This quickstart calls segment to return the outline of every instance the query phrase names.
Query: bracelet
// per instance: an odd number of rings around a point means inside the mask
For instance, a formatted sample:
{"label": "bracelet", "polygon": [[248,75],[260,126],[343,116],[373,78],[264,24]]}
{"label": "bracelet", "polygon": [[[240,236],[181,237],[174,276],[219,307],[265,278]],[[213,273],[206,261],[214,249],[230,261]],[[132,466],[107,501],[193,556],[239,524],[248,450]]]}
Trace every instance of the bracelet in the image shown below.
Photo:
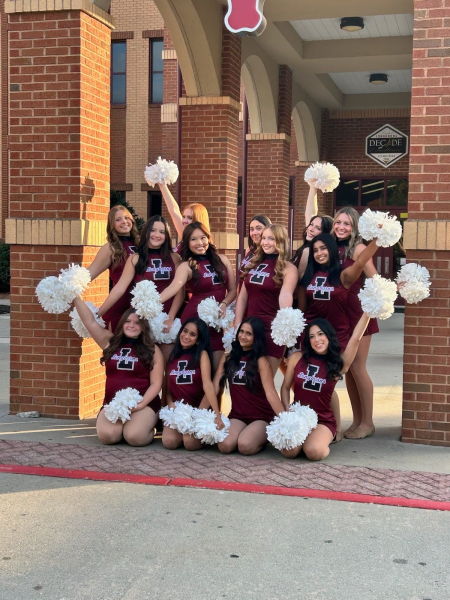
{"label": "bracelet", "polygon": [[224,306],[228,306],[228,305],[225,301],[223,301],[219,303],[219,305],[224,304],[226,305]]}

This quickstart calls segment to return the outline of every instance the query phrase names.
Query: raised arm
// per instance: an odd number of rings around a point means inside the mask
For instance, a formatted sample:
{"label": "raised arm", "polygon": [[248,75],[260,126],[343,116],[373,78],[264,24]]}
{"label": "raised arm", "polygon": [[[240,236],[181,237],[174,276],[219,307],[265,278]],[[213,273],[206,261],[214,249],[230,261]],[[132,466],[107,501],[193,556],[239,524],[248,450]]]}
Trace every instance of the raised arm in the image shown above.
{"label": "raised arm", "polygon": [[99,276],[99,275],[110,268],[112,260],[112,253],[111,248],[109,243],[102,246],[98,252],[94,260],[88,268],[91,275],[91,280],[93,280]]}
{"label": "raised arm", "polygon": [[[377,270],[371,257],[366,263],[363,269],[364,275],[368,278],[372,278],[376,273],[377,275]],[[353,258],[356,260],[359,256],[361,252],[365,250],[366,246],[362,242],[356,246]]]}
{"label": "raised arm", "polygon": [[369,243],[369,244],[358,256],[353,264],[341,272],[341,281],[344,287],[349,288],[358,278],[361,274],[367,262],[371,259],[378,249],[376,242],[376,238]]}
{"label": "raised arm", "polygon": [[236,330],[242,321],[247,307],[248,297],[248,293],[245,286],[244,282],[239,293],[236,303],[235,316],[234,326]]}
{"label": "raised arm", "polygon": [[131,412],[135,412],[140,410],[147,406],[161,391],[163,382],[164,366],[164,361],[162,353],[156,345],[155,350],[153,367],[150,371],[150,385],[143,397],[143,400],[138,404],[136,408],[132,409]]}
{"label": "raised arm", "polygon": [[307,199],[305,210],[305,226],[308,226],[312,218],[313,217],[318,214],[317,188],[314,185],[317,180],[312,180],[314,181],[309,182],[309,187],[310,187]]}
{"label": "raised arm", "polygon": [[344,364],[341,373],[344,374],[348,371],[356,355],[360,341],[366,329],[369,322],[370,318],[366,313],[363,313],[354,330],[351,337],[345,350],[341,355]]}
{"label": "raised arm", "polygon": [[302,352],[294,352],[289,359],[280,393],[281,397],[281,401],[285,410],[289,410],[290,402],[290,392],[294,379],[295,372],[295,368],[302,355]]}
{"label": "raised arm", "polygon": [[100,348],[104,349],[109,345],[109,341],[113,334],[108,330],[100,326],[95,319],[93,314],[82,299],[80,297],[76,297],[74,301],[74,305],[84,325]]}
{"label": "raised arm", "polygon": [[175,272],[174,278],[172,282],[166,289],[161,292],[160,296],[160,300],[163,304],[165,302],[177,294],[183,288],[186,283],[192,276],[192,272],[187,262],[182,262]]}
{"label": "raised arm", "polygon": [[183,233],[182,215],[178,204],[171,193],[168,187],[165,183],[160,183],[162,184],[158,184],[163,197],[167,208],[169,212],[179,237],[182,237]]}
{"label": "raised arm", "polygon": [[135,275],[135,265],[138,260],[138,255],[135,254],[129,257],[126,263],[122,274],[117,284],[113,288],[103,304],[102,305],[99,310],[99,316],[103,315],[107,311],[121,298],[126,291],[133,280]]}
{"label": "raised arm", "polygon": [[280,293],[279,300],[279,307],[281,308],[292,307],[293,301],[293,297],[298,281],[298,272],[295,266],[291,263],[285,263],[285,272],[283,282]]}
{"label": "raised arm", "polygon": [[267,358],[263,356],[258,359],[258,364],[259,372],[266,397],[276,415],[285,411],[284,407],[275,388],[272,368]]}

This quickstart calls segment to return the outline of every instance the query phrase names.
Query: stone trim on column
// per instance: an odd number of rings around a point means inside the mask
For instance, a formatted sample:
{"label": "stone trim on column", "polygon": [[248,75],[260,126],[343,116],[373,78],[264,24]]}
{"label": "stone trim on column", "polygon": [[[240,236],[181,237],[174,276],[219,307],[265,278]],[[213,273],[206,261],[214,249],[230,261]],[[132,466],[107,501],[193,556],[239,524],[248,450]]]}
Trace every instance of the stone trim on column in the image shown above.
{"label": "stone trim on column", "polygon": [[113,29],[114,27],[114,21],[111,15],[88,0],[47,0],[43,3],[42,0],[5,0],[5,14],[11,14],[26,13],[68,11],[75,10],[84,12]]}
{"label": "stone trim on column", "polygon": [[288,134],[282,133],[258,133],[256,134],[246,134],[246,141],[257,141],[284,140],[290,143],[292,138]]}
{"label": "stone trim on column", "polygon": [[403,241],[403,245],[406,250],[450,250],[450,221],[422,220],[409,220],[404,223]]}
{"label": "stone trim on column", "polygon": [[167,103],[161,105],[161,123],[177,123],[177,115],[178,105],[175,103]]}
{"label": "stone trim on column", "polygon": [[70,246],[100,246],[106,243],[106,222],[80,219],[68,220],[70,219],[29,219],[11,218],[6,220],[6,243],[13,245],[17,244],[24,245],[30,244],[43,246],[47,245]]}
{"label": "stone trim on column", "polygon": [[183,97],[179,99],[179,106],[188,106],[211,105],[228,105],[232,108],[234,108],[239,112],[241,109],[241,103],[227,96],[212,97],[206,96],[200,96],[196,97]]}

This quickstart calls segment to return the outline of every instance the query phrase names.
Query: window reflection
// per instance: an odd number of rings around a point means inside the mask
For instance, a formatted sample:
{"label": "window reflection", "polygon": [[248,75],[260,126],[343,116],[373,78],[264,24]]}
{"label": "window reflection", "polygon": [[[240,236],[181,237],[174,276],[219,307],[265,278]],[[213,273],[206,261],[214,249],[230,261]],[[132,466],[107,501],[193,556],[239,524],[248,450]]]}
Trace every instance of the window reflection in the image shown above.
{"label": "window reflection", "polygon": [[379,179],[373,180],[362,180],[361,191],[361,206],[371,207],[379,207],[383,206],[384,202],[384,191],[385,181]]}
{"label": "window reflection", "polygon": [[126,41],[117,41],[112,43],[111,52],[111,104],[126,104]]}
{"label": "window reflection", "polygon": [[336,190],[336,207],[354,206],[358,206],[359,184],[359,180],[354,180],[342,181],[342,179],[339,185]]}

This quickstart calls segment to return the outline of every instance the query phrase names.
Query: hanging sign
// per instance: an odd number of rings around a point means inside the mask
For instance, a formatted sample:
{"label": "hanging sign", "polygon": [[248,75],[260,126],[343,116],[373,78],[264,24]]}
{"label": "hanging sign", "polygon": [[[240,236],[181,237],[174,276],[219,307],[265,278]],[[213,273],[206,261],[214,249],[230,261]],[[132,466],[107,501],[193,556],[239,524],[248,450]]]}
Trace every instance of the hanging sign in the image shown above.
{"label": "hanging sign", "polygon": [[379,164],[386,168],[393,164],[408,153],[408,136],[389,124],[387,124],[366,137],[366,155],[371,158]]}
{"label": "hanging sign", "polygon": [[228,30],[242,37],[247,36],[258,36],[264,31],[267,22],[263,14],[263,10],[264,0],[228,0],[228,10],[225,19],[225,24]]}

